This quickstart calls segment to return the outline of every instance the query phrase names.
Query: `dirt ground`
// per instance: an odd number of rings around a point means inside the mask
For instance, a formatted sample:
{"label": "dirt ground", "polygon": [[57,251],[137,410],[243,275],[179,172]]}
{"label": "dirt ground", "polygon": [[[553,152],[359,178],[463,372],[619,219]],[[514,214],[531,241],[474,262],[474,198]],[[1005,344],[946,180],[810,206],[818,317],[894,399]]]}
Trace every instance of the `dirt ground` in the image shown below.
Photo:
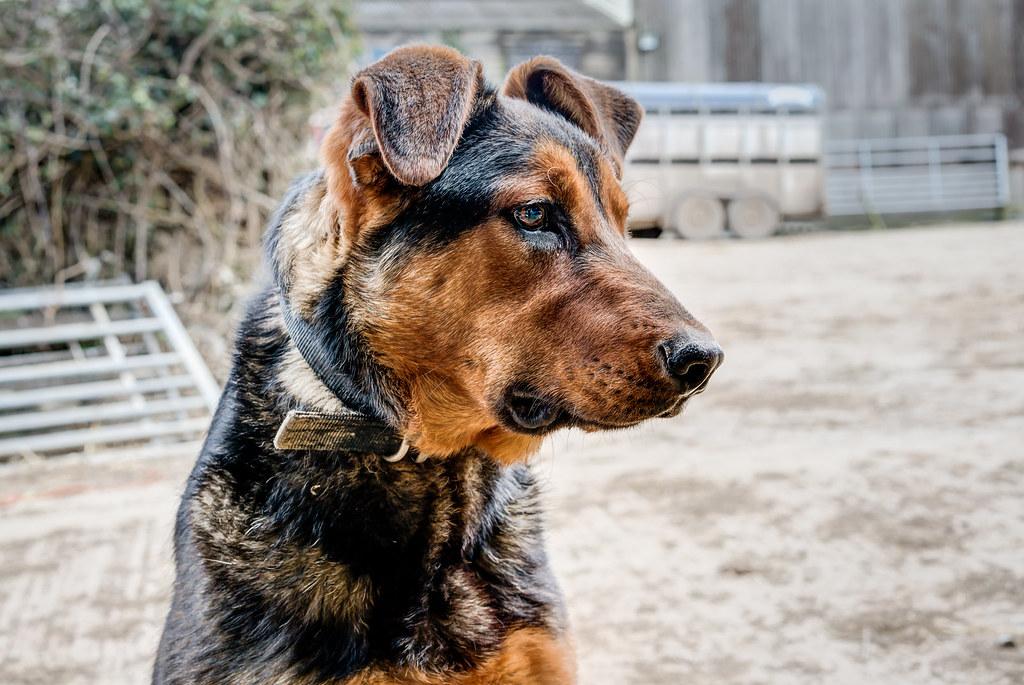
{"label": "dirt ground", "polygon": [[[718,335],[728,359],[709,389],[683,416],[619,434],[555,436],[535,465],[547,487],[551,552],[572,611],[583,684],[780,683],[1024,683],[1024,224],[993,224],[865,233],[815,234],[751,243],[635,242],[636,251]],[[145,683],[169,592],[171,515],[191,457],[102,466],[62,465],[0,473],[0,683]]]}

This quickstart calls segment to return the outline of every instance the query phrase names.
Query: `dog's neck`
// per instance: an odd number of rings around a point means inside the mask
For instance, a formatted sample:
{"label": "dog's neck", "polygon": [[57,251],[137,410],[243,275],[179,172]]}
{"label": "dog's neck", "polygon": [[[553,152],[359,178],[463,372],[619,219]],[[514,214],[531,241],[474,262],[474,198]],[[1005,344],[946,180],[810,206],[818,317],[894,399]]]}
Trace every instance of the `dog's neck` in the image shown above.
{"label": "dog's neck", "polygon": [[[367,349],[359,334],[352,329],[344,285],[344,263],[335,259],[339,249],[331,243],[337,239],[339,216],[327,197],[323,173],[314,173],[295,184],[270,222],[267,239],[276,296],[276,307],[290,343],[287,355],[295,398],[307,408],[331,412],[353,411],[396,427],[401,426],[402,412],[387,381],[387,374]],[[327,274],[312,280],[309,273]]]}
{"label": "dog's neck", "polygon": [[[367,372],[351,360],[365,356],[358,349],[361,343],[355,339],[329,344],[324,342],[324,331],[293,311],[284,297],[280,297],[278,305],[281,315],[282,325],[288,336],[289,346],[286,354],[287,376],[282,380],[293,400],[300,408],[290,409],[281,422],[274,439],[274,447],[283,450],[309,450],[375,454],[390,462],[402,460],[410,451],[409,441],[398,426],[389,403],[374,400],[360,380]],[[413,450],[412,457],[421,463],[427,456]],[[339,348],[349,351],[348,355],[337,354]]]}
{"label": "dog's neck", "polygon": [[[503,466],[473,447],[443,459],[417,460],[412,458],[389,464],[379,455],[358,450],[306,449],[265,451],[270,431],[252,429],[253,425],[265,425],[269,430],[293,408],[309,409],[322,414],[342,413],[351,409],[324,385],[289,337],[279,312],[280,301],[269,290],[243,323],[236,360],[228,387],[234,398],[223,405],[225,431],[210,434],[211,452],[245,456],[231,463],[233,483],[253,478],[246,486],[262,490],[269,474],[263,467],[277,474],[272,480],[282,489],[280,496],[307,498],[306,506],[316,508],[319,517],[336,518],[343,511],[352,520],[359,518],[345,494],[351,488],[373,501],[388,500],[391,504],[381,506],[374,519],[361,525],[387,548],[392,548],[392,533],[412,534],[423,526],[422,515],[410,515],[410,502],[434,511],[435,506],[464,513],[440,526],[451,535],[451,544],[467,545],[484,533],[488,518],[483,512],[507,494],[499,490],[517,490],[531,478],[525,465]],[[274,360],[273,385],[266,384],[267,360]],[[432,504],[433,499],[446,502],[453,497],[458,503]],[[429,490],[429,501],[419,502]],[[253,453],[263,454],[254,463]],[[218,446],[229,442],[230,449]]]}
{"label": "dog's neck", "polygon": [[357,412],[382,421],[394,412],[383,402],[373,400],[366,383],[379,374],[372,369],[373,363],[355,334],[344,326],[347,316],[343,305],[337,308],[341,321],[333,320],[323,312],[323,307],[316,307],[312,314],[312,321],[295,310],[282,293],[280,307],[283,323],[290,340],[292,349],[299,354],[306,366],[316,377],[325,390],[349,411]]}

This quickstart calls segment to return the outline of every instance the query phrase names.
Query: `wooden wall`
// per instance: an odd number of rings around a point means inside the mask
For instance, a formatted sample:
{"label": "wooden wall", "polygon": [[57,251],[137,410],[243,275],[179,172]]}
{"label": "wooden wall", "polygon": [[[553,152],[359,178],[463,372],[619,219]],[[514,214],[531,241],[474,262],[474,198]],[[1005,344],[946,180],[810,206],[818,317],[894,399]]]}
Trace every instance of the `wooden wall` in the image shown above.
{"label": "wooden wall", "polygon": [[631,76],[645,80],[813,82],[826,89],[831,109],[830,132],[835,137],[883,136],[1004,131],[1010,136],[1012,146],[1024,148],[1024,0],[635,0],[637,32],[658,34],[661,46],[653,52],[637,54]]}

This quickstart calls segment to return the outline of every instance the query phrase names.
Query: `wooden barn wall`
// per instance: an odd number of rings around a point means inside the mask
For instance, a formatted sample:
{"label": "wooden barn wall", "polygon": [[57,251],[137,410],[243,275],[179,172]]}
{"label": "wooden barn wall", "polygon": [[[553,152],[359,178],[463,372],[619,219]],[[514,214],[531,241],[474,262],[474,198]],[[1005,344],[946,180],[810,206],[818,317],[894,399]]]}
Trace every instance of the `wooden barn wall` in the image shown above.
{"label": "wooden barn wall", "polygon": [[1004,131],[1014,147],[1024,147],[1024,0],[635,0],[637,33],[652,32],[661,38],[658,50],[637,55],[633,77],[645,80],[811,82],[821,85],[828,94],[831,113],[829,125],[832,137],[859,137]]}

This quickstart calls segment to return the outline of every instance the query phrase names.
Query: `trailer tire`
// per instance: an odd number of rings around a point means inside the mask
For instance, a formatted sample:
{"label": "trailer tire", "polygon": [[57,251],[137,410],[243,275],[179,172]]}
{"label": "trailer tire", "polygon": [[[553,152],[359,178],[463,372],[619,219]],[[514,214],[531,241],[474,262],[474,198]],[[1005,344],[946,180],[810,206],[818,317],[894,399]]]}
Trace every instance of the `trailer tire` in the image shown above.
{"label": "trailer tire", "polygon": [[777,231],[780,221],[780,213],[776,203],[767,197],[756,195],[736,197],[728,203],[727,212],[730,229],[740,238],[749,239],[759,239],[769,237]]}
{"label": "trailer tire", "polygon": [[716,196],[706,193],[691,193],[680,198],[674,207],[672,226],[682,237],[693,240],[703,240],[721,237],[724,235],[726,226],[726,212],[722,201]]}

